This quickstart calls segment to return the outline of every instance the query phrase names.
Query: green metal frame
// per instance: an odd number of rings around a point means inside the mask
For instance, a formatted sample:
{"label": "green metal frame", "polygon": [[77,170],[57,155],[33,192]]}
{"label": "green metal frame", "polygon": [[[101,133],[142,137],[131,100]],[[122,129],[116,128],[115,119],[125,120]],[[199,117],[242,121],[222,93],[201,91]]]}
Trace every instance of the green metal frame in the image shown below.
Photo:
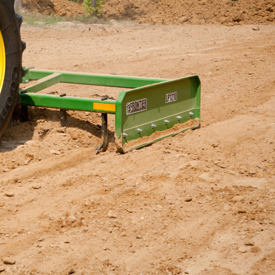
{"label": "green metal frame", "polygon": [[[141,137],[149,136],[157,131],[164,131],[172,128],[175,124],[184,123],[192,119],[197,119],[197,125],[175,132],[163,136],[154,140],[137,145],[130,149],[138,148],[167,137],[189,129],[193,129],[200,126],[200,102],[201,84],[197,75],[174,80],[159,79],[135,77],[111,75],[99,75],[52,71],[32,70],[25,68],[26,74],[22,81],[24,84],[36,79],[37,83],[28,87],[20,93],[20,104],[24,106],[33,106],[55,108],[65,110],[77,110],[115,114],[115,132],[118,143],[118,148],[121,152],[125,152],[124,145],[131,140],[135,140]],[[130,89],[126,91],[121,92],[116,100],[103,100],[99,99],[37,94],[40,91],[58,83],[69,83],[101,86],[120,87]]]}
{"label": "green metal frame", "polygon": [[[123,147],[125,143],[142,137],[146,137],[158,132],[173,128],[177,123],[184,123],[192,119],[197,121],[196,125],[182,130],[174,131],[173,134],[164,134],[154,140],[148,141],[137,146],[133,146],[136,148],[145,146],[169,136],[172,136],[188,129],[194,129],[200,126],[200,91],[201,85],[198,76],[191,76],[189,77],[167,81],[160,83],[138,88],[125,92],[121,92],[117,100],[116,121],[116,136],[119,141],[119,147],[124,151]],[[146,110],[127,115],[126,105],[130,102],[137,102],[141,99],[146,99]],[[166,102],[166,96],[176,94],[176,98],[170,102]]]}

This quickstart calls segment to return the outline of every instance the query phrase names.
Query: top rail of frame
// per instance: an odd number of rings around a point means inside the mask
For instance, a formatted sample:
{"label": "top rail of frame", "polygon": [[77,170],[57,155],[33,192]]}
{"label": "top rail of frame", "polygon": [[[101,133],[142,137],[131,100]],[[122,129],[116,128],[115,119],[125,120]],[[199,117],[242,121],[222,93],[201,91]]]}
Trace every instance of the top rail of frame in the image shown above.
{"label": "top rail of frame", "polygon": [[57,71],[39,70],[35,70],[26,70],[26,74],[22,81],[24,83],[33,80],[39,80],[43,78],[48,77],[54,74],[60,75],[60,82],[67,83],[78,84],[91,85],[104,86],[126,88],[136,88],[144,86],[167,81],[167,79],[152,78],[140,77],[124,76],[114,75],[103,75],[82,73],[68,72]]}

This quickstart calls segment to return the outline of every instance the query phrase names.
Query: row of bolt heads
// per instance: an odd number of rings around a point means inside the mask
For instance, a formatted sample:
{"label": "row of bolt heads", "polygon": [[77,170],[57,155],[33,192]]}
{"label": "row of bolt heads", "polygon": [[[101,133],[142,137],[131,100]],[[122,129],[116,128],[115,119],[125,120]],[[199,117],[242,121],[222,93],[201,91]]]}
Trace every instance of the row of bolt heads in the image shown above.
{"label": "row of bolt heads", "polygon": [[[193,112],[189,112],[189,116],[191,117],[195,115],[194,114]],[[176,117],[179,122],[182,118],[181,116],[176,116]],[[156,126],[155,124],[151,124],[151,128],[153,129],[157,127]],[[170,120],[164,120],[165,125],[168,125],[169,121]],[[142,129],[138,128],[137,131],[139,134],[142,132]],[[123,137],[127,137],[128,135],[129,134],[123,133]]]}

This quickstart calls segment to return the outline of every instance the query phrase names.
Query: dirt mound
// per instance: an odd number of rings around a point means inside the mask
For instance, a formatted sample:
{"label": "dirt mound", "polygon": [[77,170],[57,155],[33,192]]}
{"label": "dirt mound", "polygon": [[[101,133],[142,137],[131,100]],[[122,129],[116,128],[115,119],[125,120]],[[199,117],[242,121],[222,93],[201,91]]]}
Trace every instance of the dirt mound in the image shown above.
{"label": "dirt mound", "polygon": [[31,12],[38,13],[46,15],[65,16],[70,17],[79,15],[84,13],[84,9],[82,5],[82,1],[78,2],[80,3],[75,3],[71,1],[65,0],[28,0],[24,1],[24,8]]}
{"label": "dirt mound", "polygon": [[265,23],[275,21],[275,2],[268,0],[257,0],[249,1],[241,0],[237,1],[227,0],[171,0],[162,0],[158,1],[154,0],[129,0],[125,1],[117,0],[107,0],[104,9],[104,16],[116,18],[131,18],[137,20],[141,23],[160,24],[181,24],[185,23],[198,24],[239,24],[244,23],[248,24],[255,23]]}
{"label": "dirt mound", "polygon": [[[107,18],[136,20],[140,23],[161,24],[170,24],[177,25],[186,23],[193,24],[223,24],[228,25],[265,23],[275,22],[275,2],[268,0],[256,0],[250,1],[240,0],[236,1],[228,0],[161,0],[106,0],[103,10],[103,17]],[[82,0],[77,3],[66,0],[26,0],[25,7],[32,12],[36,12],[48,15],[65,16],[70,17],[85,13],[84,9],[82,5]]]}

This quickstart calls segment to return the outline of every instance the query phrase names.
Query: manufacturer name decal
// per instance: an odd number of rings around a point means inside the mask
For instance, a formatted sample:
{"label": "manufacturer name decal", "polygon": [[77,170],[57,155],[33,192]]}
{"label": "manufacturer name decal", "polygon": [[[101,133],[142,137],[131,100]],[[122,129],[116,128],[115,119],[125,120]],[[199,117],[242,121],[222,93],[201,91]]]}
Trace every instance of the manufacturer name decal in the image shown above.
{"label": "manufacturer name decal", "polygon": [[170,93],[166,94],[165,98],[165,102],[168,103],[172,102],[177,101],[177,94],[178,96],[177,92],[172,92],[174,93]]}
{"label": "manufacturer name decal", "polygon": [[142,99],[130,102],[126,104],[126,114],[129,115],[143,111],[147,110],[147,99],[145,98],[143,99]]}

